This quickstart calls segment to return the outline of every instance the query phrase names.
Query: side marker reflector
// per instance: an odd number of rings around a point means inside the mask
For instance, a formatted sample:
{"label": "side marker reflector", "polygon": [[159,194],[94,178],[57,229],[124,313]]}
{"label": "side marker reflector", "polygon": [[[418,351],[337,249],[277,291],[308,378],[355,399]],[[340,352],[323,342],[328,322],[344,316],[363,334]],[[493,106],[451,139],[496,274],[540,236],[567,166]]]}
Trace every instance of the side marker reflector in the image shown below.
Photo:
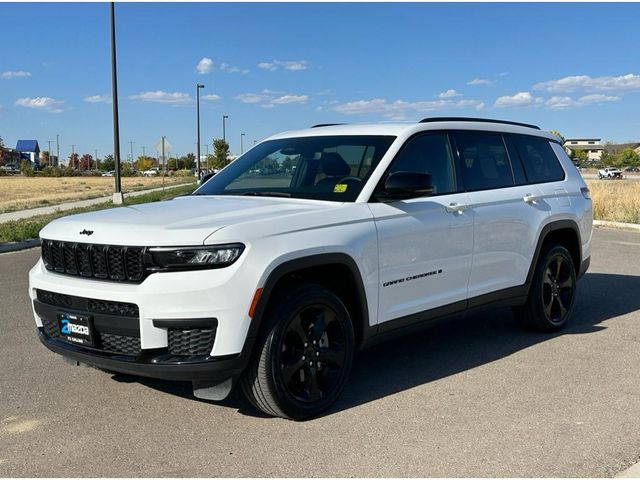
{"label": "side marker reflector", "polygon": [[262,294],[263,290],[262,288],[261,288],[256,289],[256,290],[248,313],[250,318],[253,318],[257,304]]}

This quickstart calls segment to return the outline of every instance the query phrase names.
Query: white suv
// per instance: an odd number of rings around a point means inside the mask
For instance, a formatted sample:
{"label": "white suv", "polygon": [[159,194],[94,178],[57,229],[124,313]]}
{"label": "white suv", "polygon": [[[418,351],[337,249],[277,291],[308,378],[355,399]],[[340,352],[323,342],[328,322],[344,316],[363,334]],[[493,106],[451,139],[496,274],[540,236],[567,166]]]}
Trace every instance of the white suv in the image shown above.
{"label": "white suv", "polygon": [[319,414],[335,401],[346,383],[355,351],[436,319],[490,304],[514,307],[515,316],[530,327],[550,332],[562,328],[571,314],[577,281],[589,266],[592,225],[592,205],[587,187],[555,136],[530,125],[494,120],[458,118],[430,118],[411,125],[327,125],[275,135],[251,149],[189,195],[169,201],[70,216],[53,221],[41,231],[42,258],[31,271],[29,292],[40,339],[49,349],[75,361],[112,371],[173,380],[192,380],[195,397],[222,400],[237,381],[255,406],[271,415],[300,419]]}

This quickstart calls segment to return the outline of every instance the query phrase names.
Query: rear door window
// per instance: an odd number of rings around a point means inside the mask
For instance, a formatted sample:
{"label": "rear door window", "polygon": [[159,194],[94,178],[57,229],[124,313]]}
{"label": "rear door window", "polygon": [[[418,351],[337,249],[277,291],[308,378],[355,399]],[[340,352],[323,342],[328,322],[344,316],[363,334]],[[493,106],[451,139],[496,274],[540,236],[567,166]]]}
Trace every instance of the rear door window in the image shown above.
{"label": "rear door window", "polygon": [[514,135],[513,139],[522,160],[528,183],[542,183],[564,180],[564,171],[548,140],[542,138],[522,135]]}
{"label": "rear door window", "polygon": [[504,143],[501,135],[492,133],[458,132],[455,136],[457,149],[459,154],[464,186],[466,191],[473,191],[484,190],[514,186],[514,176]]}

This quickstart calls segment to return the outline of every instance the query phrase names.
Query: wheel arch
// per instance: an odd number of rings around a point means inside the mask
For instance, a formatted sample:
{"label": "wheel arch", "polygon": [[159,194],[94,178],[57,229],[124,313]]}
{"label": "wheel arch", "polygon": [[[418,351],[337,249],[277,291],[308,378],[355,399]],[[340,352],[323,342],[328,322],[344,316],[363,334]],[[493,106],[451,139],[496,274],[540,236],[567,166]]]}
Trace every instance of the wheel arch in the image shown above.
{"label": "wheel arch", "polygon": [[262,292],[256,306],[247,337],[247,342],[251,342],[251,348],[262,327],[264,317],[270,302],[277,294],[278,290],[289,282],[298,281],[305,281],[323,286],[335,292],[345,305],[351,317],[354,330],[356,350],[361,347],[369,331],[369,312],[366,292],[359,267],[352,257],[344,253],[322,253],[289,260],[282,263],[272,270],[262,288]]}
{"label": "wheel arch", "polygon": [[526,283],[530,285],[540,256],[548,244],[555,244],[565,246],[571,255],[577,275],[580,273],[582,262],[582,247],[580,231],[577,223],[572,220],[566,219],[564,220],[556,220],[547,224],[542,228],[528,273]]}

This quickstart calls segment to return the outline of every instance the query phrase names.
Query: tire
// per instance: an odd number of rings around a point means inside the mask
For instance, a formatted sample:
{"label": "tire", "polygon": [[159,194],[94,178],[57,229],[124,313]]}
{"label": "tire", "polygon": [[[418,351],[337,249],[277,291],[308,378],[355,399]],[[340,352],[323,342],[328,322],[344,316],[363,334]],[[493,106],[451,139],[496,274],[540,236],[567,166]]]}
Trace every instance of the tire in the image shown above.
{"label": "tire", "polygon": [[514,315],[521,320],[524,326],[530,329],[543,332],[553,332],[562,329],[566,324],[572,312],[574,303],[576,287],[576,269],[570,254],[567,249],[556,244],[544,250],[537,263],[526,303],[523,307],[514,308]]}
{"label": "tire", "polygon": [[265,325],[257,340],[253,355],[240,381],[244,394],[255,407],[269,415],[296,420],[301,420],[316,416],[331,406],[339,396],[348,378],[353,360],[354,346],[353,326],[347,309],[335,293],[319,285],[305,284],[276,297],[268,309],[264,319]]}

